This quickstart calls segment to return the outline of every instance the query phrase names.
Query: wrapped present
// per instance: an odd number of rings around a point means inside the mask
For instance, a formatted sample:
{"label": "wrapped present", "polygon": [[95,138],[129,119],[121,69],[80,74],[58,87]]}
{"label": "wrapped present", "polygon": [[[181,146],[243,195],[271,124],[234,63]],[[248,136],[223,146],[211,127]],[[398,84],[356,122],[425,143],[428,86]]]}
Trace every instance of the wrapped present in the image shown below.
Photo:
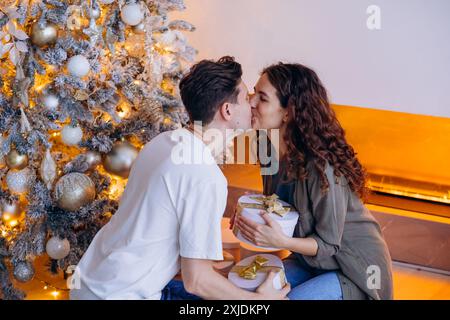
{"label": "wrapped present", "polygon": [[260,254],[245,258],[236,264],[231,270],[228,275],[228,278],[232,283],[241,288],[250,291],[254,291],[266,280],[267,276],[270,271],[275,271],[276,275],[273,280],[273,285],[275,289],[280,290],[285,286],[286,280],[283,263],[278,257],[270,254]]}
{"label": "wrapped present", "polygon": [[[236,215],[241,215],[246,218],[261,224],[265,224],[265,220],[261,216],[261,211],[266,211],[272,219],[276,221],[281,227],[284,234],[292,238],[299,216],[299,215],[291,205],[279,199],[277,195],[267,196],[255,194],[253,195],[247,195],[241,196],[238,200]],[[243,237],[236,224],[233,231],[238,239],[255,247],[270,250],[276,250],[276,248],[259,247],[250,242]]]}

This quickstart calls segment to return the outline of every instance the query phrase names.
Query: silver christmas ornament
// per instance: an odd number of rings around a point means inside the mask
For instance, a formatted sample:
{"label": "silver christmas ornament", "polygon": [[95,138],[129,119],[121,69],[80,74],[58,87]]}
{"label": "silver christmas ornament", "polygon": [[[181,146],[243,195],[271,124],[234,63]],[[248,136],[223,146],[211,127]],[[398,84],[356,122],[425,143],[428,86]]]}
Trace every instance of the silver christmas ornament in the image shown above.
{"label": "silver christmas ornament", "polygon": [[27,168],[20,170],[9,170],[6,176],[6,180],[7,186],[12,192],[17,193],[23,193],[28,191],[28,189],[32,182],[34,175],[31,169]]}
{"label": "silver christmas ornament", "polygon": [[19,281],[20,282],[27,282],[33,279],[35,272],[33,265],[28,261],[21,261],[15,265],[13,273],[15,279]]}
{"label": "silver christmas ornament", "polygon": [[55,260],[63,259],[64,258],[69,254],[70,250],[70,244],[68,240],[66,238],[62,239],[58,237],[51,237],[48,241],[46,245],[46,251],[49,256],[50,257]]}
{"label": "silver christmas ornament", "polygon": [[128,178],[132,165],[134,161],[138,155],[138,149],[131,144],[127,142],[116,142],[111,151],[106,155],[104,160],[103,165],[106,171],[113,174],[120,176],[124,178]]}
{"label": "silver christmas ornament", "polygon": [[75,172],[62,176],[55,185],[54,198],[59,208],[69,211],[76,211],[82,207],[90,203],[95,199],[96,193],[95,185],[87,175],[80,173]]}

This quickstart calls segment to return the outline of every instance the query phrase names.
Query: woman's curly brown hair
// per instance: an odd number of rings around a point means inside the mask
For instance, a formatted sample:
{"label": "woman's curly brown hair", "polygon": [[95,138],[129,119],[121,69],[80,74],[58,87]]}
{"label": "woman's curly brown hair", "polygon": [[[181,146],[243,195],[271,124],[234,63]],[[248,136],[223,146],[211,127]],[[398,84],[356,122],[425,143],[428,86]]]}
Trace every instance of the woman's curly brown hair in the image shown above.
{"label": "woman's curly brown hair", "polygon": [[312,160],[320,175],[321,189],[323,193],[327,192],[329,186],[325,171],[326,161],[332,166],[336,177],[344,176],[352,191],[356,192],[361,198],[365,197],[365,185],[366,175],[364,169],[358,160],[353,148],[348,144],[345,138],[345,133],[329,103],[327,92],[316,73],[311,69],[300,64],[290,64],[278,63],[263,70],[262,74],[266,74],[271,84],[275,87],[281,106],[289,109],[290,120],[287,125],[284,138],[287,144],[287,150],[286,154],[288,178],[297,178],[301,180],[307,179],[306,165],[308,158]]}

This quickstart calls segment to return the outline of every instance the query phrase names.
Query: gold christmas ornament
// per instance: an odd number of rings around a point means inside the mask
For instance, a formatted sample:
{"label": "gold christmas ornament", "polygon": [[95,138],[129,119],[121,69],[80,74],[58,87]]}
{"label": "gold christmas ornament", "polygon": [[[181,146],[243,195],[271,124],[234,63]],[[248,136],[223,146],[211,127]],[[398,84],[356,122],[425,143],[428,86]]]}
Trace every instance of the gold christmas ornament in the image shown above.
{"label": "gold christmas ornament", "polygon": [[36,45],[41,47],[46,45],[55,43],[57,39],[57,27],[53,24],[49,23],[42,27],[41,26],[40,27],[38,22],[37,22],[33,24],[31,31],[31,39],[32,43]]}
{"label": "gold christmas ornament", "polygon": [[89,151],[85,153],[86,159],[86,161],[89,165],[89,169],[87,170],[92,170],[98,165],[102,162],[102,158],[100,153],[95,151]]}
{"label": "gold christmas ornament", "polygon": [[76,211],[82,207],[90,203],[95,199],[96,193],[95,185],[87,175],[81,173],[73,172],[61,177],[56,184],[54,194],[55,200],[59,208],[69,211]]}
{"label": "gold christmas ornament", "polygon": [[131,144],[127,142],[117,142],[113,147],[111,151],[106,155],[104,160],[103,165],[106,171],[113,174],[120,176],[124,178],[128,178],[131,168],[131,167],[139,152],[138,149]]}
{"label": "gold christmas ornament", "polygon": [[4,221],[6,221],[12,219],[18,219],[20,216],[23,210],[23,205],[18,201],[9,202],[5,201],[2,205],[2,217]]}
{"label": "gold christmas ornament", "polygon": [[6,155],[6,159],[7,166],[11,169],[15,169],[20,170],[24,168],[28,165],[28,156],[25,154],[20,154],[17,150],[13,149]]}

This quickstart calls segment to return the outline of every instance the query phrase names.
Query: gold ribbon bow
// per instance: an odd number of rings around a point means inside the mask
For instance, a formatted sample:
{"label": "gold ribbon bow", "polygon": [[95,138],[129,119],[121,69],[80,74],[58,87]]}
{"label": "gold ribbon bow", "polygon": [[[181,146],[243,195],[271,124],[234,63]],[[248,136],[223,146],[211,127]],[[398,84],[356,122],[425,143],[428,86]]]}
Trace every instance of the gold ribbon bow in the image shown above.
{"label": "gold ribbon bow", "polygon": [[256,204],[254,203],[239,203],[240,208],[248,208],[261,209],[266,211],[269,213],[275,213],[281,217],[282,217],[290,211],[291,207],[289,206],[283,206],[281,202],[277,199],[280,198],[275,194],[269,196],[254,196],[250,197],[251,199],[260,202]]}
{"label": "gold ribbon bow", "polygon": [[286,285],[286,276],[284,272],[283,268],[272,266],[268,266],[266,265],[269,260],[265,258],[260,256],[256,256],[255,260],[247,266],[237,266],[237,265],[232,268],[230,272],[236,273],[242,278],[248,280],[253,280],[256,278],[256,274],[259,272],[269,273],[271,271],[280,272],[280,278],[282,288]]}
{"label": "gold ribbon bow", "polygon": [[[256,256],[253,262],[248,266],[236,265],[232,268],[230,272],[236,273],[242,278],[249,280],[255,280],[257,272],[262,272],[267,273],[273,270],[277,272],[283,272],[282,268],[274,266],[267,266],[268,259],[261,256]],[[284,272],[281,278],[284,283]]]}

